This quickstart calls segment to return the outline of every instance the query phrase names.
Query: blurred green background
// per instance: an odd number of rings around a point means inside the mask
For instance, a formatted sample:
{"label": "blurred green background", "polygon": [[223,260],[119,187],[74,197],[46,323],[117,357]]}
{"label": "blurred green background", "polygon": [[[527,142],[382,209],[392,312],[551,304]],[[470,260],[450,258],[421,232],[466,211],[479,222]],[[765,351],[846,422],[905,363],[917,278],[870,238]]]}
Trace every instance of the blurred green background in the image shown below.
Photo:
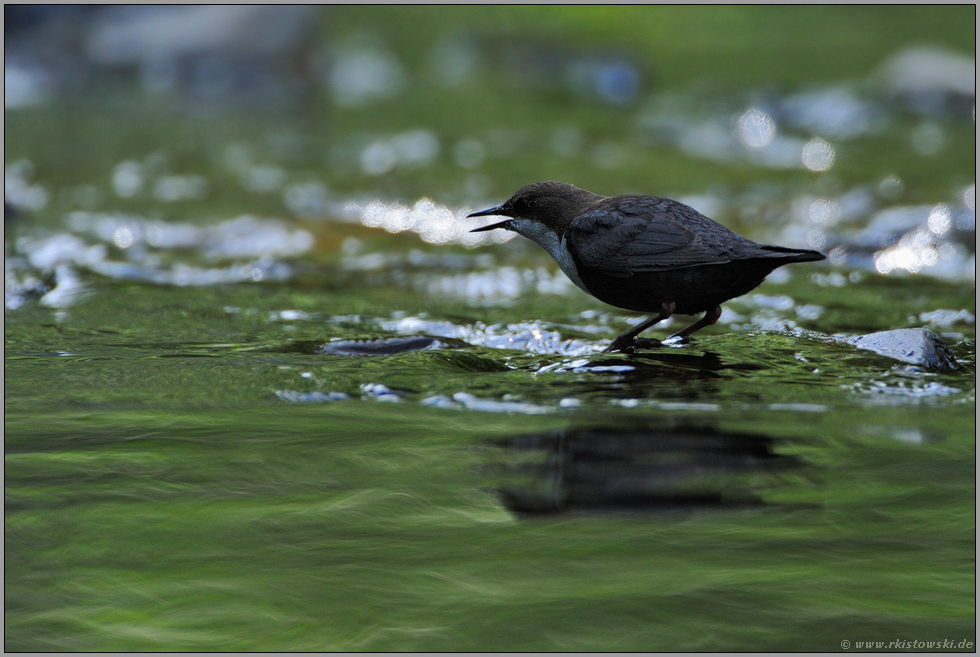
{"label": "blurred green background", "polygon": [[[5,649],[10,651],[249,650],[410,650],[495,651],[840,650],[844,641],[975,641],[975,6],[793,7],[39,7],[5,8]],[[633,357],[599,353],[632,319],[572,288],[545,253],[525,240],[467,241],[465,213],[499,203],[526,183],[559,179],[602,194],[641,193],[679,198],[756,240],[828,252],[828,263],[786,268],[691,342]],[[846,337],[921,326],[941,334],[960,366],[954,371],[919,367],[853,348]],[[373,357],[353,355],[351,342],[391,345],[408,336],[432,338],[429,348]],[[552,513],[526,513],[513,500],[556,503]],[[638,445],[618,452],[602,431],[635,437]],[[663,494],[653,506],[625,502],[652,487]]]}

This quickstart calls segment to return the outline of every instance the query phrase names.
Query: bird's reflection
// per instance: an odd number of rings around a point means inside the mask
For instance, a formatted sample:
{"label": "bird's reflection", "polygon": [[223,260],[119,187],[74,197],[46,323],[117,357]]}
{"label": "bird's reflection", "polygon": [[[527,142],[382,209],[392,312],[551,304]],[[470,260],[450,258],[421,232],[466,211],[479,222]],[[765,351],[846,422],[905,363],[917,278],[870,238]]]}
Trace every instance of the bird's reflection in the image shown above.
{"label": "bird's reflection", "polygon": [[726,371],[732,366],[710,351],[703,354],[677,353],[665,353],[660,350],[631,355],[627,360],[613,356],[591,358],[588,364],[588,368],[598,368],[628,365],[630,370],[618,372],[614,379],[599,379],[589,382],[579,394],[606,394],[612,399],[634,398],[645,399],[655,398],[695,402],[713,397],[718,394],[724,381],[733,378],[733,373]]}
{"label": "bird's reflection", "polygon": [[[549,514],[573,511],[643,510],[760,505],[759,489],[767,484],[766,474],[801,463],[797,459],[775,453],[773,438],[764,435],[721,432],[711,428],[693,427],[671,429],[638,427],[626,429],[602,428],[578,428],[555,433],[522,435],[496,443],[508,457],[523,462],[503,469],[521,481],[501,486],[498,491],[506,507],[517,514]],[[528,463],[527,456],[536,451],[545,452],[544,459]]]}
{"label": "bird's reflection", "polygon": [[625,361],[620,358],[611,357],[599,359],[595,357],[589,365],[620,364],[627,364],[633,367],[635,372],[642,378],[663,376],[669,373],[690,378],[725,378],[723,370],[730,369],[732,364],[724,361],[717,353],[705,351],[701,354],[689,353],[678,353],[677,351],[660,349],[638,352]]}

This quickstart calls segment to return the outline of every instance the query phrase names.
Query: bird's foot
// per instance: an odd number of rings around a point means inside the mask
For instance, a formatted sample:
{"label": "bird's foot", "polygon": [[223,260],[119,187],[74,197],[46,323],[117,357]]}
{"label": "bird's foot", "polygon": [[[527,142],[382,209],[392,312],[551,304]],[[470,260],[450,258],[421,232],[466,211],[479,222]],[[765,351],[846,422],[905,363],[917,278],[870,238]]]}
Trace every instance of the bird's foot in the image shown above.
{"label": "bird's foot", "polygon": [[632,336],[620,336],[615,339],[605,351],[605,353],[614,353],[618,352],[627,353],[633,353],[635,340]]}
{"label": "bird's foot", "polygon": [[662,343],[658,340],[650,338],[632,338],[625,341],[620,335],[605,351],[605,353],[613,353],[617,352],[633,354],[636,349],[643,349],[656,348],[662,346]]}

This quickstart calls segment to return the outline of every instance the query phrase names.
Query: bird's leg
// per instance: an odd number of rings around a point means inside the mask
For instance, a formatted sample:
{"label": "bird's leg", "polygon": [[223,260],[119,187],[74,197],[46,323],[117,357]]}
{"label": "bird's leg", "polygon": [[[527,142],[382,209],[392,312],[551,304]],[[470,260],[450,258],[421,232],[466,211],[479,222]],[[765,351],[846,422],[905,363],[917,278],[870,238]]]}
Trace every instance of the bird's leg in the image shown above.
{"label": "bird's leg", "polygon": [[706,312],[701,319],[671,336],[672,337],[679,337],[686,342],[689,335],[707,326],[715,324],[723,313],[720,305]]}
{"label": "bird's leg", "polygon": [[663,303],[659,314],[644,321],[636,325],[616,338],[606,350],[606,353],[617,352],[631,353],[638,346],[646,347],[659,346],[660,342],[656,340],[637,340],[637,336],[642,332],[659,322],[669,318],[673,313],[675,306],[674,302]]}

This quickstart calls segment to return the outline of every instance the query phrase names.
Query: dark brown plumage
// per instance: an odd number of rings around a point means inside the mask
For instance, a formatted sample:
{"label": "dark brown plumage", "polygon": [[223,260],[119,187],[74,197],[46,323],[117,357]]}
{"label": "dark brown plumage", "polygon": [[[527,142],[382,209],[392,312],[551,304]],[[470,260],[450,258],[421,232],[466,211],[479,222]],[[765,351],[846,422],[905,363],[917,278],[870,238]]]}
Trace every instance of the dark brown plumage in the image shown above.
{"label": "dark brown plumage", "polygon": [[755,289],[775,268],[791,263],[823,260],[825,256],[815,251],[758,244],[718,224],[687,205],[665,198],[646,196],[604,197],[561,182],[540,182],[521,188],[506,203],[468,216],[501,215],[509,219],[473,231],[501,228],[512,230],[530,238],[547,250],[576,285],[608,304],[631,310],[658,314],[616,338],[608,351],[631,351],[637,347],[660,344],[656,341],[635,339],[640,332],[675,313],[686,314],[706,313],[704,318],[674,335],[684,338],[699,329],[716,322],[721,313],[720,304]]}

